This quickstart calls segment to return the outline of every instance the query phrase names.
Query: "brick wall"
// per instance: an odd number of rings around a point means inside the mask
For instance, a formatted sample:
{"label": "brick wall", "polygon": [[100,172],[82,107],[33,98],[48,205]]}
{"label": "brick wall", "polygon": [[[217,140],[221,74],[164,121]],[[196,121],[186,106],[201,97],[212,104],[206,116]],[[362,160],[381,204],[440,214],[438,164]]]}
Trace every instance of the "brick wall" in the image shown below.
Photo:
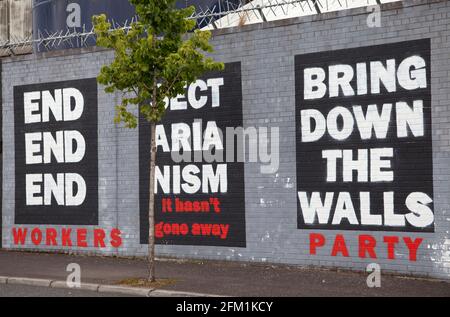
{"label": "brick wall", "polygon": [[[382,6],[380,28],[367,27],[368,12],[364,8],[215,31],[213,41],[216,50],[215,57],[224,62],[241,62],[243,123],[244,127],[279,127],[280,167],[274,174],[260,174],[260,163],[244,163],[245,201],[246,247],[227,247],[176,245],[158,245],[157,252],[160,256],[294,264],[346,268],[363,271],[368,263],[377,262],[383,270],[444,278],[450,278],[450,227],[449,204],[450,128],[449,124],[450,76],[449,50],[450,44],[450,3],[446,1],[406,1]],[[300,55],[387,44],[430,38],[431,108],[431,126],[432,146],[432,175],[434,214],[434,232],[405,232],[382,230],[326,230],[297,228],[297,183],[302,184],[295,173],[297,165],[295,56]],[[140,245],[139,222],[139,145],[138,131],[115,127],[113,123],[114,105],[119,102],[120,96],[106,94],[98,87],[98,228],[121,228],[123,241],[121,248],[68,247],[64,248],[42,246],[38,249],[59,249],[95,253],[126,255],[145,255],[146,245]],[[13,87],[28,84],[44,83],[96,77],[101,65],[112,59],[112,53],[94,49],[85,49],[4,59],[2,72],[3,112],[3,200],[2,216],[4,248],[37,248],[30,241],[19,247],[14,244],[11,231],[12,227],[28,227],[15,224],[15,151]],[[409,259],[409,251],[404,243],[397,243],[395,250],[395,260],[390,259],[382,237],[387,235],[402,237],[423,238],[415,262]],[[377,242],[377,259],[359,257],[358,237],[362,234],[370,234]],[[333,242],[337,234],[343,234],[350,256],[331,256]],[[316,256],[310,254],[310,233],[320,233],[326,240],[325,246],[318,248]],[[418,176],[428,173],[416,165],[415,172]],[[59,230],[65,226],[51,225]],[[46,228],[45,224],[32,227]]]}

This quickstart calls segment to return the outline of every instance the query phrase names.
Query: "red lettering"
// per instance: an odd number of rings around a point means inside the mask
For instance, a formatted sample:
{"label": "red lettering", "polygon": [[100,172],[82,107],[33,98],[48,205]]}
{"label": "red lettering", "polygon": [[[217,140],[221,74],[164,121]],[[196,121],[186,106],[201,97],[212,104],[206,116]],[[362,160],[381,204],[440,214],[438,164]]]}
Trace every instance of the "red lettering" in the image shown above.
{"label": "red lettering", "polygon": [[34,228],[31,232],[31,239],[33,244],[38,245],[42,242],[42,231],[38,228]]}
{"label": "red lettering", "polygon": [[183,235],[187,235],[189,233],[189,229],[188,225],[183,223],[183,224],[180,225],[180,233]]}
{"label": "red lettering", "polygon": [[49,246],[57,246],[57,240],[56,242],[57,233],[56,229],[52,228],[47,228],[46,231],[46,245]]}
{"label": "red lettering", "polygon": [[331,255],[334,256],[335,256],[340,252],[345,257],[349,257],[349,255],[347,247],[343,235],[339,234],[337,234],[334,242]]}
{"label": "red lettering", "polygon": [[161,238],[165,235],[164,234],[162,230],[164,224],[165,223],[161,222],[155,225],[155,237],[157,238]]}
{"label": "red lettering", "polygon": [[383,240],[387,245],[387,249],[388,259],[392,260],[395,259],[395,245],[399,242],[399,238],[396,236],[385,236]]}
{"label": "red lettering", "polygon": [[218,198],[210,198],[210,202],[213,207],[214,207],[214,211],[217,213],[221,213],[220,202]]}
{"label": "red lettering", "polygon": [[360,235],[359,238],[359,257],[364,258],[366,258],[366,253],[368,253],[371,258],[376,258],[375,248],[376,244],[376,241],[372,236],[368,235]]}
{"label": "red lettering", "polygon": [[203,236],[207,235],[207,236],[211,235],[211,231],[212,225],[210,224],[200,224],[201,229],[201,233]]}
{"label": "red lettering", "polygon": [[[212,207],[216,213],[220,213],[220,201],[216,198],[210,198],[209,200],[197,201],[182,200],[178,198],[175,198],[175,211],[179,213],[183,212],[186,213],[209,213]],[[170,213],[172,210],[168,208],[172,204],[171,200],[167,199],[168,200],[163,201],[163,213],[167,209]]]}
{"label": "red lettering", "polygon": [[[12,228],[13,241],[15,245],[25,245],[27,242],[28,232],[30,232],[30,242],[37,246],[43,244],[45,238],[45,245],[52,246],[72,247],[72,242],[71,238],[72,230],[71,228],[61,228],[61,234],[60,236],[57,228],[49,227],[45,229],[42,229],[38,227],[32,228],[17,228]],[[93,237],[92,245],[97,248],[105,248],[108,242],[106,239],[106,231],[101,228],[92,229]],[[92,244],[87,239],[89,231],[85,228],[76,228],[76,247],[85,248]],[[110,245],[117,248],[122,245],[121,231],[116,228],[111,230],[110,235]],[[185,224],[177,225],[178,229],[175,228],[175,232],[179,232],[184,235],[188,233],[188,226]]]}
{"label": "red lettering", "polygon": [[71,247],[72,246],[71,235],[72,229],[68,228],[63,228],[61,232],[61,236],[62,246],[67,246]]}
{"label": "red lettering", "polygon": [[24,245],[28,230],[27,228],[13,228],[12,230],[13,236],[13,240],[15,245],[21,244],[19,245]]}
{"label": "red lettering", "polygon": [[115,228],[111,230],[111,235],[110,233],[111,239],[111,246],[115,247],[116,248],[120,247],[122,244],[121,231],[117,228]]}
{"label": "red lettering", "polygon": [[81,229],[77,229],[77,246],[80,247],[87,247],[88,245],[86,240],[87,234],[87,230],[83,228],[79,228]]}
{"label": "red lettering", "polygon": [[323,247],[325,244],[325,237],[321,234],[311,233],[309,237],[310,250],[310,254],[315,256],[317,247]]}
{"label": "red lettering", "polygon": [[409,250],[409,260],[412,261],[416,261],[417,257],[417,251],[419,247],[423,240],[422,238],[417,238],[413,241],[408,237],[404,237],[403,239]]}
{"label": "red lettering", "polygon": [[104,241],[105,237],[105,233],[103,229],[94,229],[94,247],[99,248],[103,248],[105,247],[105,243]]}

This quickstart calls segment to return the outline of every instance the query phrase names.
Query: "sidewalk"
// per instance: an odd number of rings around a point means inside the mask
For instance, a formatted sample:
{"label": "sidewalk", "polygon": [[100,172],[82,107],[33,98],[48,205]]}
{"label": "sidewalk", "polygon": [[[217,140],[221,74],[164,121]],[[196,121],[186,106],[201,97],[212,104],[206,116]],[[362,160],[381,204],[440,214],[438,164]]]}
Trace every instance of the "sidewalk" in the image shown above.
{"label": "sidewalk", "polygon": [[[366,274],[351,272],[343,272],[283,266],[275,267],[267,265],[259,265],[210,261],[178,261],[165,260],[158,261],[156,270],[158,278],[168,278],[177,280],[174,284],[162,288],[169,290],[233,296],[441,296],[450,297],[450,282],[421,279],[405,278],[387,275],[382,275],[381,288],[371,289],[366,286]],[[121,280],[129,278],[140,278],[146,276],[146,262],[139,259],[125,259],[101,257],[75,256],[56,254],[46,254],[4,251],[0,251],[0,276],[7,276],[62,280],[66,280],[68,274],[65,269],[69,263],[77,263],[81,266],[82,282],[89,283],[114,284]]]}

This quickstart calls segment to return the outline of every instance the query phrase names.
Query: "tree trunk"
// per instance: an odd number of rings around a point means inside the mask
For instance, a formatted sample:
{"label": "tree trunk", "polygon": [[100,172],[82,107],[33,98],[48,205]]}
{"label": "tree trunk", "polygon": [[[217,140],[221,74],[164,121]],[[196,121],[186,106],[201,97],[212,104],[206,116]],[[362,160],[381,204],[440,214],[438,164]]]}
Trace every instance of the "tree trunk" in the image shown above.
{"label": "tree trunk", "polygon": [[155,236],[154,232],[155,224],[155,190],[154,192],[155,184],[155,176],[156,154],[156,122],[150,122],[151,130],[150,160],[149,169],[149,209],[148,213],[149,225],[149,232],[148,255],[148,282],[154,282],[156,278],[155,277]]}

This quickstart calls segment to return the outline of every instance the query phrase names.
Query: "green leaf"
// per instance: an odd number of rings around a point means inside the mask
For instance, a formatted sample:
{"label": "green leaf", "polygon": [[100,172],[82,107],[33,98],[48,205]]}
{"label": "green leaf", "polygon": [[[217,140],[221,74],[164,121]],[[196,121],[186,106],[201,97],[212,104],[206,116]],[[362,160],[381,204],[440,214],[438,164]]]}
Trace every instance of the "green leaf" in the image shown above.
{"label": "green leaf", "polygon": [[129,0],[135,6],[138,17],[138,21],[131,24],[129,29],[111,30],[111,26],[105,14],[96,16],[92,18],[98,46],[111,49],[115,52],[114,59],[108,64],[103,66],[97,78],[98,82],[103,85],[106,93],[121,92],[123,97],[120,105],[116,106],[116,115],[114,120],[117,124],[122,123],[129,128],[136,128],[138,120],[137,112],[129,108],[134,106],[148,121],[159,122],[163,117],[166,111],[164,99],[172,98],[184,92],[184,87],[190,84],[207,71],[223,69],[224,65],[213,60],[210,56],[206,57],[204,53],[213,53],[213,48],[209,42],[212,34],[208,31],[196,30],[190,33],[195,26],[196,21],[187,19],[193,12],[194,8],[180,9],[175,8],[176,0]]}

